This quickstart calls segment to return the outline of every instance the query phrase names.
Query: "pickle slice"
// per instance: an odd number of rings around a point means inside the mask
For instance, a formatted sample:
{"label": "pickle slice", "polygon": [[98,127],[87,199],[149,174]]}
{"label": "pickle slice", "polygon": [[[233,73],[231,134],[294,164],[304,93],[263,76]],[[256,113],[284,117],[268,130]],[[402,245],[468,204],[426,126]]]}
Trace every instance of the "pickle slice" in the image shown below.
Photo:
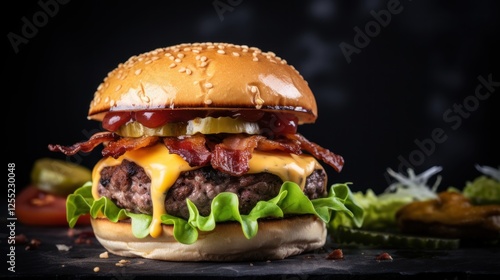
{"label": "pickle slice", "polygon": [[57,195],[65,196],[72,193],[86,182],[91,180],[91,170],[83,166],[61,160],[49,158],[42,158],[35,161],[31,173],[31,182],[39,189],[46,192]]}
{"label": "pickle slice", "polygon": [[184,123],[168,123],[162,126],[154,128],[150,128],[145,126],[138,122],[130,122],[123,125],[118,129],[115,133],[124,137],[131,137],[154,136],[179,136],[185,134],[185,130],[186,124]]}
{"label": "pickle slice", "polygon": [[207,117],[203,118],[196,118],[187,122],[169,123],[156,128],[149,128],[138,122],[130,122],[121,126],[115,133],[124,137],[158,136],[171,136],[192,135],[198,133],[206,134],[229,133],[237,133],[258,134],[260,131],[259,125],[255,122],[247,122],[237,118],[225,117],[220,117],[216,118],[212,117]]}
{"label": "pickle slice", "polygon": [[258,134],[260,130],[259,125],[254,122],[247,122],[237,118],[225,117],[220,117],[216,118],[210,117],[203,118],[196,118],[189,121],[186,130],[186,135],[191,135],[197,133],[207,134],[228,133],[237,133]]}
{"label": "pickle slice", "polygon": [[392,233],[376,231],[357,229],[340,226],[333,231],[332,238],[334,242],[344,244],[364,245],[364,246],[406,249],[444,249],[442,250],[451,249],[458,249],[460,245],[460,240],[458,239],[438,238],[407,235],[398,233]]}

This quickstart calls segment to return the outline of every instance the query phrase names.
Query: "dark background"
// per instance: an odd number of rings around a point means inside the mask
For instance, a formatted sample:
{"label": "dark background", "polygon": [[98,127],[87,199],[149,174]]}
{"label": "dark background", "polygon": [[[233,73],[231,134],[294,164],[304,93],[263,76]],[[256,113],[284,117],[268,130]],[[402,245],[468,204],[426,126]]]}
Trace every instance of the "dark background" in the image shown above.
{"label": "dark background", "polygon": [[[29,174],[34,160],[41,157],[66,158],[61,154],[48,152],[48,143],[69,145],[86,139],[100,128],[100,124],[86,119],[88,109],[95,90],[107,73],[131,56],[157,48],[187,42],[226,42],[259,47],[265,51],[272,51],[297,68],[308,82],[317,99],[319,115],[316,124],[300,126],[299,131],[309,139],[343,156],[346,162],[343,171],[338,174],[329,168],[329,183],[353,181],[352,190],[374,189],[381,192],[390,182],[385,169],[404,171],[410,166],[420,173],[435,165],[443,166],[441,188],[451,186],[461,187],[480,174],[473,166],[477,164],[499,167],[500,150],[499,123],[500,85],[490,86],[489,92],[483,85],[479,97],[475,95],[476,87],[481,84],[477,77],[500,82],[499,60],[500,40],[499,1],[402,1],[385,26],[376,23],[374,14],[383,15],[390,1],[252,1],[248,0],[170,1],[136,1],[129,5],[122,1],[70,1],[42,0],[38,1],[17,1],[3,8],[4,50],[3,79],[4,115],[7,161],[16,163],[17,190],[29,183]],[[68,159],[90,167],[100,158],[100,152],[95,152]],[[339,46],[343,43],[359,49],[347,59]],[[366,26],[373,35],[363,42],[355,28],[365,31]],[[12,43],[13,33],[24,38],[24,42]],[[442,131],[442,136],[432,140],[434,129]],[[463,106],[463,113],[459,114],[455,106]],[[43,5],[50,5],[50,13],[44,10]],[[35,29],[26,29],[36,21]]]}

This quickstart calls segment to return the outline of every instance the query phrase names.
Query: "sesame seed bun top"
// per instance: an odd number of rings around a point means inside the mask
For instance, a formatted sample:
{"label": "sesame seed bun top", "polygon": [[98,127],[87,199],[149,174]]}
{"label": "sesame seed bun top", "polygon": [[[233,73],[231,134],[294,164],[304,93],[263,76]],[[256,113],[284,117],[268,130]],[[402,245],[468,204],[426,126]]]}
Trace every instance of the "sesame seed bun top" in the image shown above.
{"label": "sesame seed bun top", "polygon": [[90,105],[88,119],[101,121],[107,111],[123,111],[169,109],[232,109],[254,109],[292,113],[297,116],[300,124],[314,122],[317,117],[317,107],[315,99],[307,83],[295,68],[271,52],[262,52],[259,48],[223,43],[195,43],[191,44],[182,44],[158,49],[132,57],[110,72],[98,88]]}

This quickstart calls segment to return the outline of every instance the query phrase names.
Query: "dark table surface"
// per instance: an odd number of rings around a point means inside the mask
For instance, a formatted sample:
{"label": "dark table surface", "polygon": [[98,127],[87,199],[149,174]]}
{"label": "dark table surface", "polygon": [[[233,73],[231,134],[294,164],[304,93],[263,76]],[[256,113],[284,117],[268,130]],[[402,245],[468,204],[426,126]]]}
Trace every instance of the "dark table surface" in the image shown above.
{"label": "dark table surface", "polygon": [[[451,250],[425,250],[421,251],[383,248],[361,248],[328,242],[322,249],[281,260],[250,262],[220,263],[204,262],[168,262],[137,258],[126,258],[109,254],[109,258],[98,257],[105,250],[92,235],[90,227],[80,227],[75,229],[73,236],[69,235],[68,228],[51,228],[29,227],[17,224],[15,230],[15,234],[24,234],[29,241],[34,238],[41,242],[37,248],[26,249],[27,245],[16,244],[14,255],[10,249],[8,234],[1,236],[2,256],[7,256],[7,266],[0,275],[10,277],[16,277],[20,279],[46,277],[61,279],[85,279],[99,277],[110,279],[194,279],[219,278],[258,279],[397,279],[403,278],[474,279],[500,279],[500,246],[467,247]],[[333,249],[342,249],[344,258],[339,261],[325,258]],[[392,256],[392,260],[379,261],[375,258],[384,251]],[[70,250],[59,250],[57,245],[66,245]],[[122,266],[116,264],[125,259],[129,261]],[[83,243],[78,243],[77,238],[84,236]],[[15,264],[15,272],[8,270]],[[94,272],[95,267],[99,267],[99,272]],[[14,258],[15,263],[9,263]]]}

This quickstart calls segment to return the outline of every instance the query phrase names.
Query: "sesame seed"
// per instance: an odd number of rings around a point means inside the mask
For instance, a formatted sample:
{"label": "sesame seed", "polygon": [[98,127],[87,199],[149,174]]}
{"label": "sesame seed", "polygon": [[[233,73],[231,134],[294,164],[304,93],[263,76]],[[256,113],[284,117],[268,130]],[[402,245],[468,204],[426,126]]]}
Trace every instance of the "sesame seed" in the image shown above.
{"label": "sesame seed", "polygon": [[175,63],[171,63],[169,66],[169,68],[173,68],[177,65]]}
{"label": "sesame seed", "polygon": [[120,83],[115,89],[115,91],[119,91],[121,89],[122,85]]}
{"label": "sesame seed", "polygon": [[256,57],[252,57],[254,58],[251,60],[255,61],[259,61],[260,60]]}
{"label": "sesame seed", "polygon": [[183,53],[179,53],[178,55],[177,53],[177,57],[182,59],[182,57],[183,59],[185,55]]}
{"label": "sesame seed", "polygon": [[99,272],[100,270],[100,268],[96,266],[96,267],[93,268],[94,273],[95,272]]}
{"label": "sesame seed", "polygon": [[183,50],[187,52],[191,50],[191,48],[187,47],[183,49]]}
{"label": "sesame seed", "polygon": [[240,56],[240,54],[236,52],[232,52],[232,55],[238,57]]}
{"label": "sesame seed", "polygon": [[251,86],[250,89],[252,93],[256,93],[258,90],[257,86]]}
{"label": "sesame seed", "polygon": [[192,52],[197,54],[201,52],[200,51],[196,49],[193,49]]}
{"label": "sesame seed", "polygon": [[203,62],[205,62],[207,59],[207,57],[205,56],[201,56],[200,60]]}
{"label": "sesame seed", "polygon": [[225,54],[225,51],[221,49],[219,49],[218,51],[217,49],[217,53],[221,54]]}
{"label": "sesame seed", "polygon": [[182,73],[186,71],[186,68],[185,67],[181,67],[178,71],[178,72]]}
{"label": "sesame seed", "polygon": [[200,66],[201,67],[205,67],[208,63],[205,61],[201,63]]}
{"label": "sesame seed", "polygon": [[204,84],[205,88],[207,88],[209,89],[213,87],[213,84],[208,82],[206,84],[205,82],[205,86]]}
{"label": "sesame seed", "polygon": [[138,69],[136,70],[135,70],[134,74],[137,75],[139,75],[142,71],[142,69]]}
{"label": "sesame seed", "polygon": [[145,102],[145,103],[149,103],[150,102],[150,98],[147,96],[143,94],[139,94],[141,95],[139,96],[141,100]]}
{"label": "sesame seed", "polygon": [[188,68],[186,70],[186,74],[190,75],[192,72],[192,70]]}
{"label": "sesame seed", "polygon": [[203,102],[208,105],[211,104],[212,104],[212,100],[208,99]]}
{"label": "sesame seed", "polygon": [[176,63],[180,63],[181,61],[181,59],[177,58],[174,60]]}
{"label": "sesame seed", "polygon": [[195,59],[198,60],[200,60],[200,55],[196,55]]}

